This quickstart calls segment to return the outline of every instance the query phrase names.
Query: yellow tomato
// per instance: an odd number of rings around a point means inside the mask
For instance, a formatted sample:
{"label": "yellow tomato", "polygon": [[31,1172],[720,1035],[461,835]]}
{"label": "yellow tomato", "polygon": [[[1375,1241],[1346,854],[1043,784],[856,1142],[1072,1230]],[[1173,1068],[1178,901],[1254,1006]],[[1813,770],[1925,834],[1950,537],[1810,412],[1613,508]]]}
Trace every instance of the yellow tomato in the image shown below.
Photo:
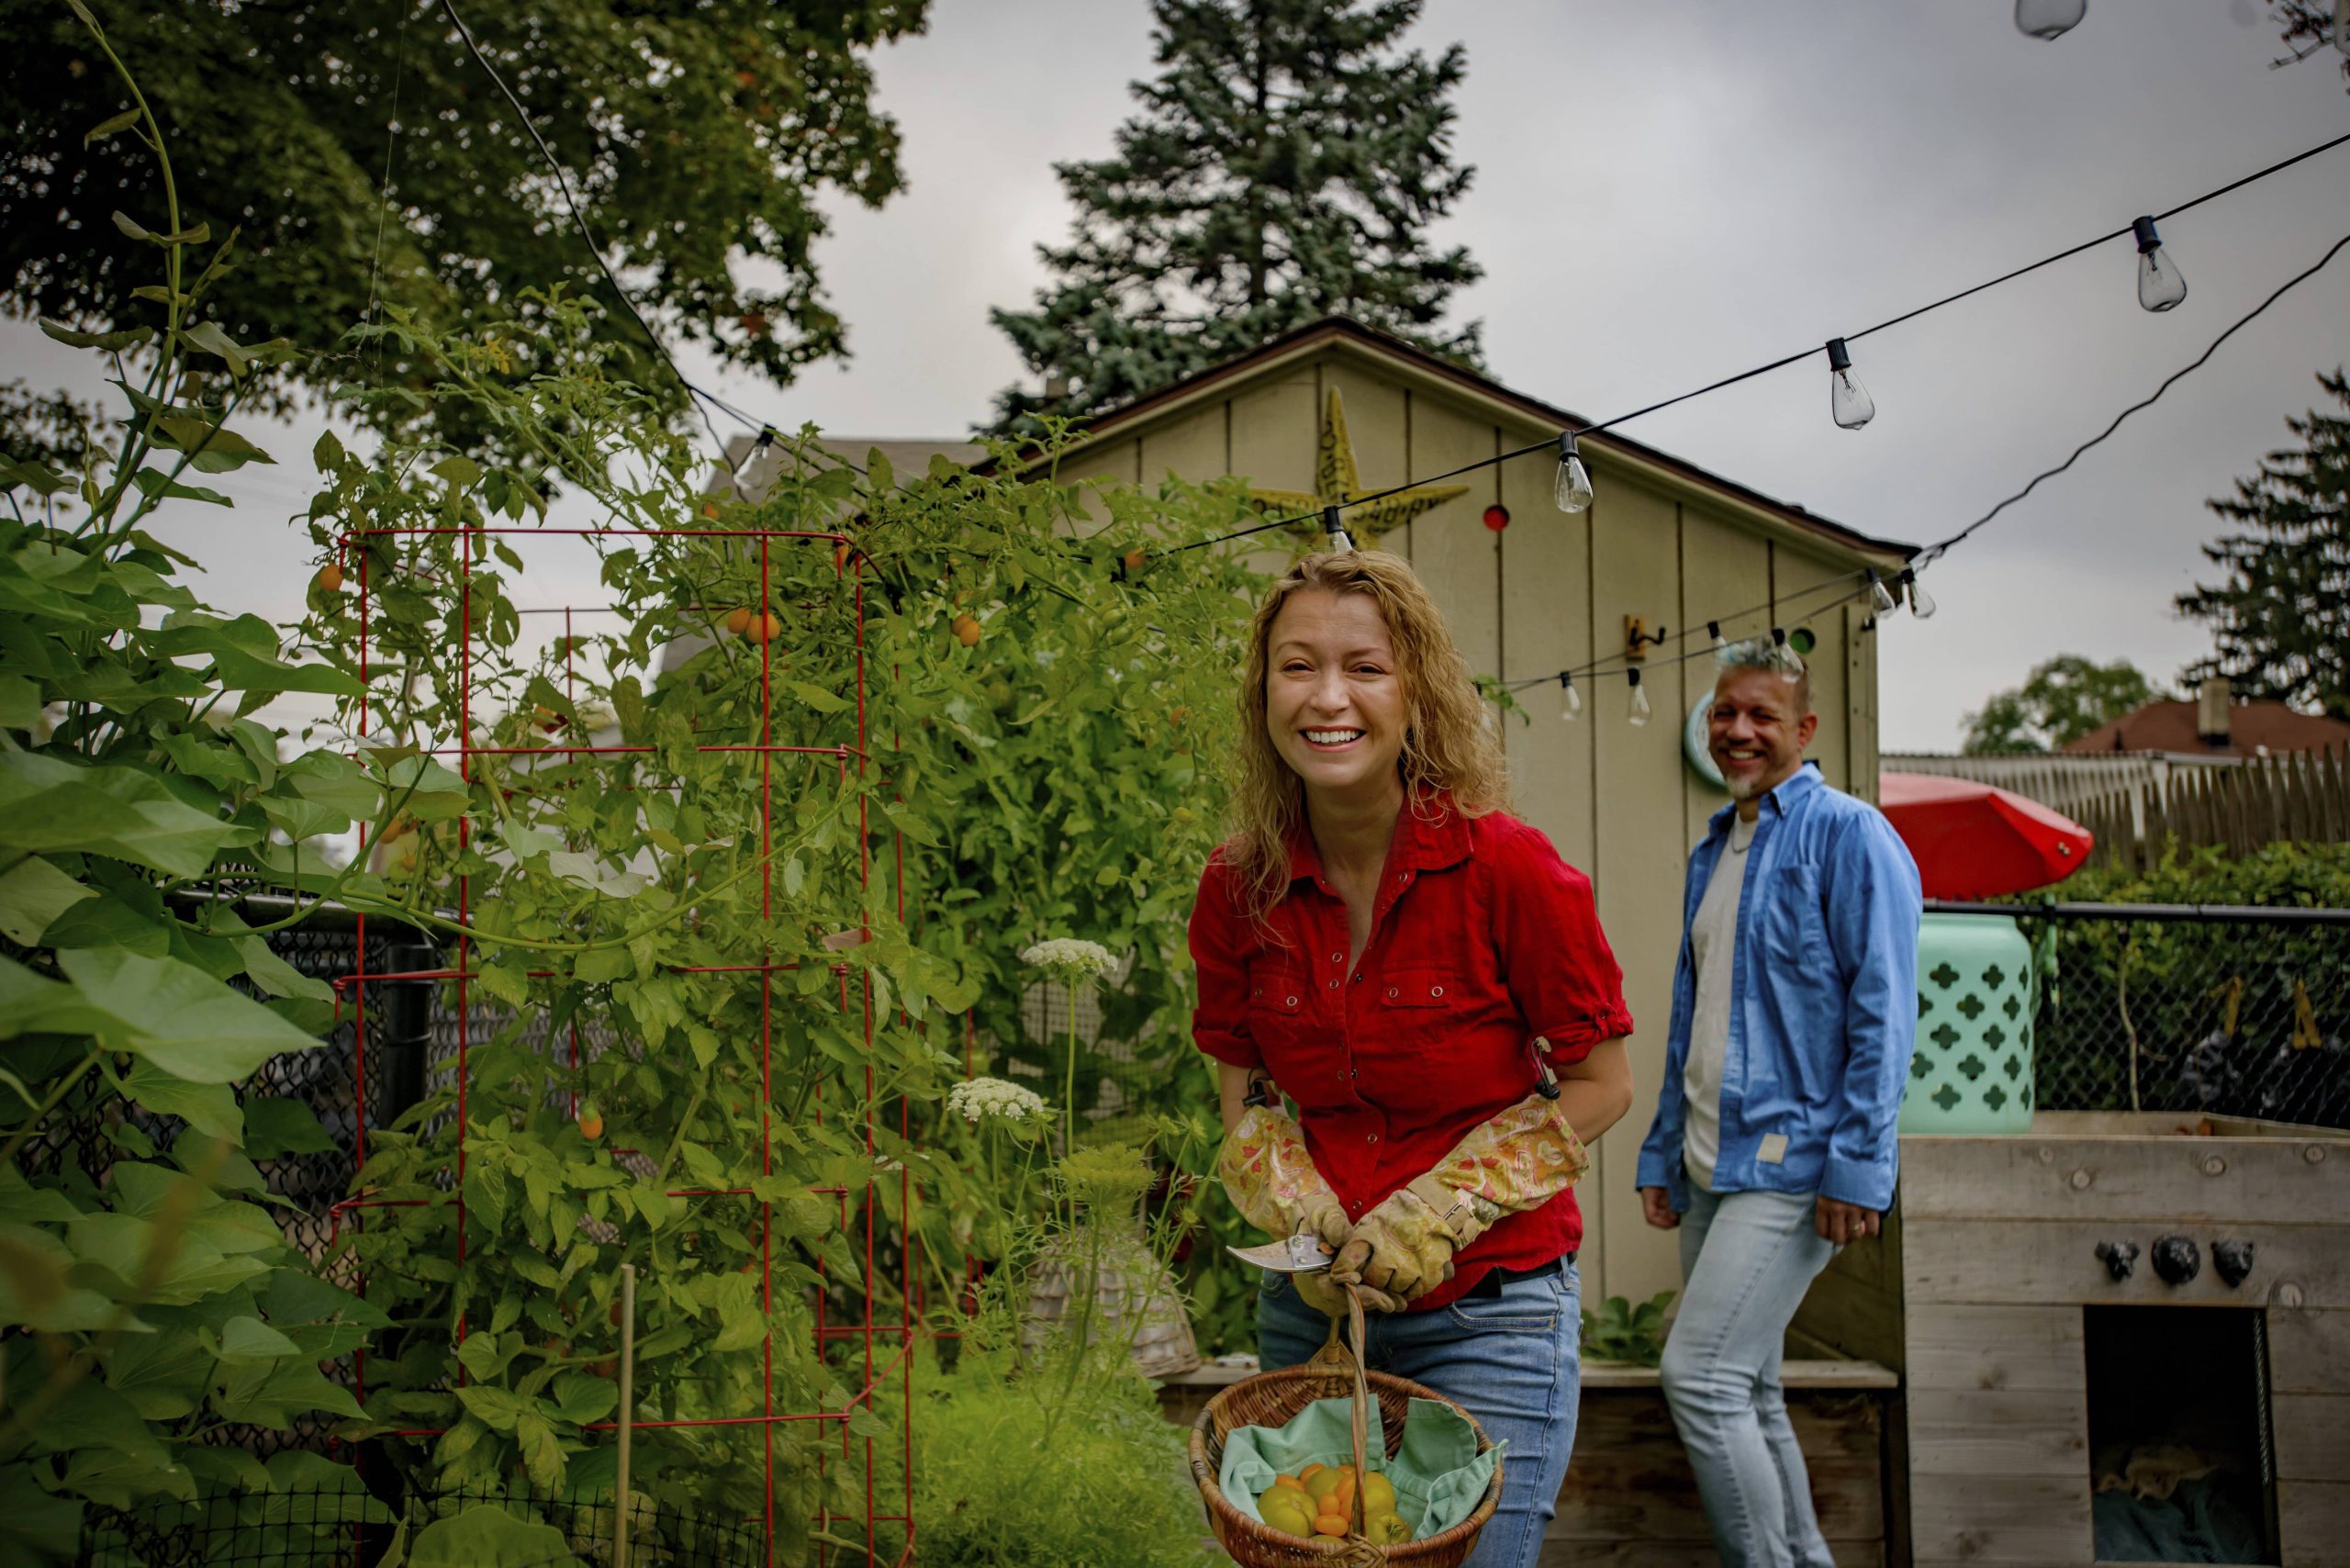
{"label": "yellow tomato", "polygon": [[1395,1498],[1393,1485],[1388,1477],[1373,1471],[1363,1477],[1361,1490],[1366,1515],[1395,1513]]}
{"label": "yellow tomato", "polygon": [[1389,1545],[1408,1542],[1411,1539],[1411,1529],[1393,1511],[1369,1517],[1365,1521],[1364,1533],[1367,1539],[1375,1544]]}

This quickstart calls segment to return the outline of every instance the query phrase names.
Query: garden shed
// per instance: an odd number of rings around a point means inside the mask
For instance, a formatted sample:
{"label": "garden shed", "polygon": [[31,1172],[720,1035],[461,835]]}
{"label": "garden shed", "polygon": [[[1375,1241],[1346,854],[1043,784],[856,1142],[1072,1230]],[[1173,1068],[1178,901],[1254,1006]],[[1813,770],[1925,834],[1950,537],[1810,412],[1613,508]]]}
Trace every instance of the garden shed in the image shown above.
{"label": "garden shed", "polygon": [[[1732,638],[1808,627],[1820,727],[1811,754],[1830,783],[1873,800],[1878,768],[1876,661],[1867,607],[1852,596],[1862,568],[1897,573],[1908,552],[1611,432],[1581,440],[1597,497],[1586,511],[1562,515],[1552,499],[1556,459],[1547,449],[1445,481],[1421,482],[1587,421],[1347,319],[1332,317],[1095,419],[1057,463],[1059,476],[1140,487],[1241,476],[1278,516],[1402,486],[1402,494],[1346,514],[1355,543],[1408,556],[1446,612],[1475,671],[1513,682],[1616,658],[1628,649],[1632,620],[1664,644],[1646,650],[1653,722],[1632,726],[1621,674],[1582,679],[1583,716],[1569,722],[1556,685],[1524,692],[1527,721],[1504,725],[1520,812],[1592,879],[1639,1029],[1632,1047],[1642,1103],[1607,1141],[1582,1195],[1590,1227],[1583,1260],[1584,1297],[1642,1296],[1679,1283],[1672,1239],[1641,1225],[1632,1178],[1641,1125],[1662,1063],[1686,851],[1726,798],[1684,756],[1685,718],[1711,687],[1710,661],[1669,662],[1682,650],[1706,645],[1708,620]],[[1310,548],[1322,536],[1309,525],[1285,544]]]}

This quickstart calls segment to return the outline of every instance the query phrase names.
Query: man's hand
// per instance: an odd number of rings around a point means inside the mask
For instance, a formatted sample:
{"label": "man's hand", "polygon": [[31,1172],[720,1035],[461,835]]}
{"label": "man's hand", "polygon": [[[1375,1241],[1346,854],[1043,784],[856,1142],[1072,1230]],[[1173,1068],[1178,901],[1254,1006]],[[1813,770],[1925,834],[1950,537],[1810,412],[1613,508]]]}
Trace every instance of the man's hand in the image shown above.
{"label": "man's hand", "polygon": [[1681,1222],[1681,1216],[1672,1209],[1667,1190],[1660,1186],[1646,1186],[1639,1189],[1645,1221],[1652,1227],[1668,1230],[1677,1228]]}
{"label": "man's hand", "polygon": [[1820,1237],[1840,1246],[1879,1235],[1883,1215],[1876,1211],[1822,1196],[1817,1197],[1815,1228]]}

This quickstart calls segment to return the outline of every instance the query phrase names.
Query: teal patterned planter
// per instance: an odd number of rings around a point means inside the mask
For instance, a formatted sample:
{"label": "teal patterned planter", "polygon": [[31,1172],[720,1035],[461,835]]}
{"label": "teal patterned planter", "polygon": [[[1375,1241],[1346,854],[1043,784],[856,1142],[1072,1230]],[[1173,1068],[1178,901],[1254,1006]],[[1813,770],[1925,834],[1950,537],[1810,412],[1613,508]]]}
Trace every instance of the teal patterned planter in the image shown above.
{"label": "teal patterned planter", "polygon": [[1919,1013],[1915,1054],[1898,1125],[1904,1134],[2018,1134],[2030,1128],[2034,1103],[2030,945],[2011,920],[1999,915],[1929,914],[1921,920],[1918,967]]}

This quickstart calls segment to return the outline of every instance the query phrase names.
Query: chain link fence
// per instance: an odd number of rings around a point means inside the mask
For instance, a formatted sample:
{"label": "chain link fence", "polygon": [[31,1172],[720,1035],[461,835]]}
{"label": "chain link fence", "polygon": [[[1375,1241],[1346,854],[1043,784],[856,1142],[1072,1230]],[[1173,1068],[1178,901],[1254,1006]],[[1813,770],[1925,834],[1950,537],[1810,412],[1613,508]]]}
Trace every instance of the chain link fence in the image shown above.
{"label": "chain link fence", "polygon": [[2037,1103],[2042,1110],[2121,1111],[2244,1117],[2350,1129],[2350,910],[2058,904],[1995,912],[2013,915],[2035,953],[2038,985],[2034,1077]]}

